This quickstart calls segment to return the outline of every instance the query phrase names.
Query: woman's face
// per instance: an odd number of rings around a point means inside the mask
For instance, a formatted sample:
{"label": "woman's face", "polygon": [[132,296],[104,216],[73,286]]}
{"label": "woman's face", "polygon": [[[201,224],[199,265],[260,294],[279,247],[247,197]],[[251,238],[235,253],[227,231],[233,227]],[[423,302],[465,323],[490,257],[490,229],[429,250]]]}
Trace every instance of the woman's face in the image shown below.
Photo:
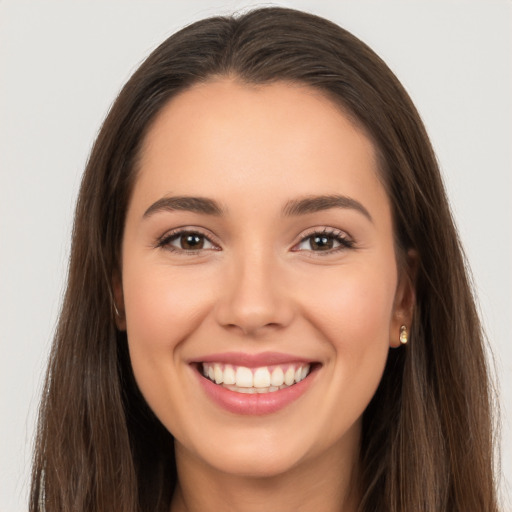
{"label": "woman's face", "polygon": [[126,330],[135,378],[150,407],[176,439],[177,457],[196,461],[209,468],[240,475],[275,475],[325,457],[356,459],[362,414],[379,384],[390,345],[397,346],[400,324],[410,322],[410,289],[397,270],[389,200],[379,179],[374,144],[329,100],[315,89],[282,83],[255,86],[224,78],[195,86],[171,100],[157,118],[144,141],[138,175],[127,214],[122,250],[122,278],[115,283],[116,300],[122,313],[118,326]]}

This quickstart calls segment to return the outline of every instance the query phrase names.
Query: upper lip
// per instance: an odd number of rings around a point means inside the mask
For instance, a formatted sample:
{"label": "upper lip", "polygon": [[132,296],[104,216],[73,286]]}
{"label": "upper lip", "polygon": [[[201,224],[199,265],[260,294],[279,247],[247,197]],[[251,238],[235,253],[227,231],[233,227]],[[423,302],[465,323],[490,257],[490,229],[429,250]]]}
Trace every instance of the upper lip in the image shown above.
{"label": "upper lip", "polygon": [[224,352],[205,355],[191,360],[190,363],[222,363],[251,368],[291,363],[313,363],[311,359],[306,358],[295,355],[277,352],[264,352],[256,354],[252,354],[241,352]]}

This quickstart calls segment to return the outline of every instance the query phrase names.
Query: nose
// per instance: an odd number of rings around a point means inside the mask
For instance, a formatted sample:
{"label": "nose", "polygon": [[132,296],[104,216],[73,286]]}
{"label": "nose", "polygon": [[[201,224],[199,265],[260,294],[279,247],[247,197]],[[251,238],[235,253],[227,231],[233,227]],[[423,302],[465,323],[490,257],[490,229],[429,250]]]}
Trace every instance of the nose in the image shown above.
{"label": "nose", "polygon": [[261,253],[233,258],[228,273],[228,278],[216,309],[217,322],[225,328],[256,337],[269,331],[282,329],[291,323],[294,315],[293,299],[287,294],[284,271],[271,255]]}

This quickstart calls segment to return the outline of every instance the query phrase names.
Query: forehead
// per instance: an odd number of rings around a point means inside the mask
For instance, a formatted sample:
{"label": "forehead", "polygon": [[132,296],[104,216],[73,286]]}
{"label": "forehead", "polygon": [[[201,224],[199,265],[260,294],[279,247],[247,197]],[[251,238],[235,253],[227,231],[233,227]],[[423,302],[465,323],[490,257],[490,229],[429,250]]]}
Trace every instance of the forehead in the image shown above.
{"label": "forehead", "polygon": [[[198,129],[202,127],[206,129],[210,138],[216,135],[221,135],[224,128],[231,130],[233,122],[247,129],[267,129],[276,124],[287,129],[290,135],[297,136],[303,127],[302,123],[307,120],[310,136],[315,131],[319,137],[325,137],[330,129],[332,136],[337,129],[351,131],[353,135],[364,137],[371,147],[369,136],[362,125],[340,103],[333,100],[324,91],[307,85],[280,81],[268,84],[255,84],[243,82],[238,78],[221,77],[196,84],[175,95],[158,113],[143,142],[142,155],[146,153],[165,130],[168,143],[171,136],[179,138],[190,128]],[[298,130],[293,130],[294,124]]]}
{"label": "forehead", "polygon": [[153,193],[172,194],[220,195],[233,200],[234,194],[269,194],[284,201],[287,195],[329,194],[335,192],[356,195],[366,190],[376,192],[382,196],[384,192],[380,184],[376,151],[370,138],[344,113],[342,109],[319,90],[306,86],[280,82],[262,85],[245,84],[233,79],[224,78],[195,85],[171,99],[158,115],[147,134],[142,147],[138,177],[134,192],[149,196]]}

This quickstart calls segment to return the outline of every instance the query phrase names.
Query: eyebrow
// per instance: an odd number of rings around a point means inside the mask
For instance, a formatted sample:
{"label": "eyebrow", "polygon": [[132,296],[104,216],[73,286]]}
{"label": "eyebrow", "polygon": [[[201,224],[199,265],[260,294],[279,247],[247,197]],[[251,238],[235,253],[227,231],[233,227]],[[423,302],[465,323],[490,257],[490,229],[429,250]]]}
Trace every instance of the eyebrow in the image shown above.
{"label": "eyebrow", "polygon": [[[290,200],[285,205],[283,209],[283,215],[288,216],[299,216],[318,212],[334,208],[352,209],[362,213],[369,221],[374,222],[368,210],[361,203],[354,199],[343,195],[322,195],[320,196],[309,196],[299,199]],[[189,211],[202,214],[220,216],[224,214],[225,210],[215,201],[209,198],[188,196],[172,196],[162,198],[153,203],[145,212],[143,217],[146,218],[158,212],[167,211]]]}
{"label": "eyebrow", "polygon": [[369,221],[373,223],[373,220],[368,210],[358,201],[352,198],[341,195],[324,195],[320,196],[308,196],[304,198],[296,200],[291,200],[287,202],[283,210],[284,215],[291,216],[303,215],[326,210],[333,208],[352,209],[357,211],[364,215]]}
{"label": "eyebrow", "polygon": [[185,211],[189,211],[203,214],[219,216],[223,214],[223,210],[217,202],[211,199],[199,197],[183,196],[177,196],[173,197],[164,197],[158,200],[149,207],[145,212],[143,216],[145,218],[162,211],[174,211],[178,210]]}

